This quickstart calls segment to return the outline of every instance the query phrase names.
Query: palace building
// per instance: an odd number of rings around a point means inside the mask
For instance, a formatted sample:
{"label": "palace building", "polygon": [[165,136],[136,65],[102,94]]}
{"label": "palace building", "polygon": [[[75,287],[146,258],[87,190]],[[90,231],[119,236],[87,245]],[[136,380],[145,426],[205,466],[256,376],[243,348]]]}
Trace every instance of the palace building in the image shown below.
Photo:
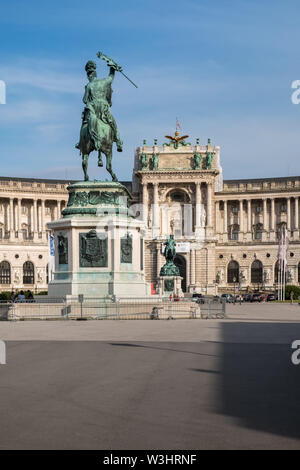
{"label": "palace building", "polygon": [[[299,286],[300,276],[299,201],[300,189],[300,177],[223,180],[220,158],[220,148],[211,144],[200,145],[198,138],[195,146],[191,145],[176,133],[164,144],[158,147],[156,139],[153,146],[144,145],[136,148],[132,182],[123,182],[132,194],[131,208],[134,216],[142,219],[144,223],[144,279],[151,284],[153,293],[157,285],[160,270],[165,261],[162,253],[163,243],[169,234],[173,234],[177,242],[177,255],[175,261],[180,271],[183,291],[212,294],[237,291],[244,292],[259,290],[271,291],[276,289],[278,273],[277,265],[278,249],[278,237],[282,227],[286,227],[289,243],[287,253],[287,283]],[[56,220],[68,203],[67,185],[72,181],[0,177],[0,290],[30,289],[35,292],[47,290],[49,274],[48,222]]]}

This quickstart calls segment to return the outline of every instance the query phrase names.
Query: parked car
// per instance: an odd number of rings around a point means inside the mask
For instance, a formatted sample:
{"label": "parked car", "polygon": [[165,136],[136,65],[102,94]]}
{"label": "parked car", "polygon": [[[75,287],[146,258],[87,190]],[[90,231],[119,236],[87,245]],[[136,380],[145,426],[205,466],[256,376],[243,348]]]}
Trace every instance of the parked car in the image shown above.
{"label": "parked car", "polygon": [[253,293],[251,297],[250,303],[251,302],[260,302],[261,300],[261,298],[262,294],[260,293]]}
{"label": "parked car", "polygon": [[221,300],[226,299],[224,300],[228,303],[233,303],[234,301],[234,296],[231,294],[227,294],[225,293],[221,295]]}
{"label": "parked car", "polygon": [[275,294],[269,294],[267,297],[267,301],[273,301],[277,300],[277,295]]}
{"label": "parked car", "polygon": [[252,294],[247,293],[249,294],[244,294],[243,297],[243,301],[246,302],[250,302],[252,297]]}
{"label": "parked car", "polygon": [[193,293],[192,297],[192,301],[202,304],[204,304],[204,296],[202,294],[198,293]]}

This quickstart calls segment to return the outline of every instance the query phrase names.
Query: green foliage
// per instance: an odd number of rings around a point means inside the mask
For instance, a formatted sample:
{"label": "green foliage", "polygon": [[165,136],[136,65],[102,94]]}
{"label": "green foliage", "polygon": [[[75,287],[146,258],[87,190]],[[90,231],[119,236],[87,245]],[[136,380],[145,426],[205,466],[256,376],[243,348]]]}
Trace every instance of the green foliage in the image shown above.
{"label": "green foliage", "polygon": [[0,293],[0,300],[2,301],[6,301],[10,300],[11,294],[11,292],[9,291],[4,291]]}
{"label": "green foliage", "polygon": [[292,285],[286,285],[285,290],[285,297],[287,300],[290,299],[290,292],[293,291],[294,293],[294,300],[297,300],[300,295],[300,287]]}

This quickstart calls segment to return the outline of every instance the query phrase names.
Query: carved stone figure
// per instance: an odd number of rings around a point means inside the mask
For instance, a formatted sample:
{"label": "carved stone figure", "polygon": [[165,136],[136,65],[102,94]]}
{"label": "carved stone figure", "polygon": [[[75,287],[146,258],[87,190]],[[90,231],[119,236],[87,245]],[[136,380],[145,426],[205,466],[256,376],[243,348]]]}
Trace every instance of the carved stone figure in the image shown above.
{"label": "carved stone figure", "polygon": [[14,272],[14,281],[15,283],[19,283],[21,279],[20,269],[19,271],[19,269],[15,269]]}
{"label": "carved stone figure", "polygon": [[224,279],[224,269],[222,268],[218,270],[216,278],[217,283],[222,283]]}
{"label": "carved stone figure", "polygon": [[247,271],[246,269],[242,269],[240,272],[240,276],[241,282],[243,282],[247,281]]}
{"label": "carved stone figure", "polygon": [[264,276],[264,282],[269,283],[271,279],[271,273],[270,269],[265,269],[263,274]]}
{"label": "carved stone figure", "polygon": [[108,259],[108,251],[107,236],[105,232],[99,239],[95,230],[91,230],[90,232],[86,233],[79,233],[80,251],[80,267],[107,267]]}
{"label": "carved stone figure", "polygon": [[39,283],[43,282],[43,271],[40,267],[38,270],[37,268],[37,282]]}
{"label": "carved stone figure", "polygon": [[200,218],[201,222],[201,227],[204,228],[206,224],[206,211],[204,206],[202,203],[201,208],[201,214]]}
{"label": "carved stone figure", "polygon": [[293,282],[294,278],[294,273],[293,269],[289,268],[287,272],[287,281],[288,283]]}

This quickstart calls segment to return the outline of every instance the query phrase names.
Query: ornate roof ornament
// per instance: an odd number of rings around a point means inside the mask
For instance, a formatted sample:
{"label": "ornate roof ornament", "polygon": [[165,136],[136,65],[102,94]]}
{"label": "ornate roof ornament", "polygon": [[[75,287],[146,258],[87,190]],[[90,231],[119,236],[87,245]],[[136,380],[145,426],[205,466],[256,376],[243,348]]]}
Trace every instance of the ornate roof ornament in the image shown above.
{"label": "ornate roof ornament", "polygon": [[186,145],[191,145],[190,143],[186,143],[185,140],[185,139],[189,137],[188,135],[180,136],[178,131],[176,129],[174,136],[172,136],[166,135],[165,137],[171,141],[169,143],[165,143],[162,145],[169,146],[174,145],[172,146],[176,149],[180,146],[178,145],[188,146]]}

